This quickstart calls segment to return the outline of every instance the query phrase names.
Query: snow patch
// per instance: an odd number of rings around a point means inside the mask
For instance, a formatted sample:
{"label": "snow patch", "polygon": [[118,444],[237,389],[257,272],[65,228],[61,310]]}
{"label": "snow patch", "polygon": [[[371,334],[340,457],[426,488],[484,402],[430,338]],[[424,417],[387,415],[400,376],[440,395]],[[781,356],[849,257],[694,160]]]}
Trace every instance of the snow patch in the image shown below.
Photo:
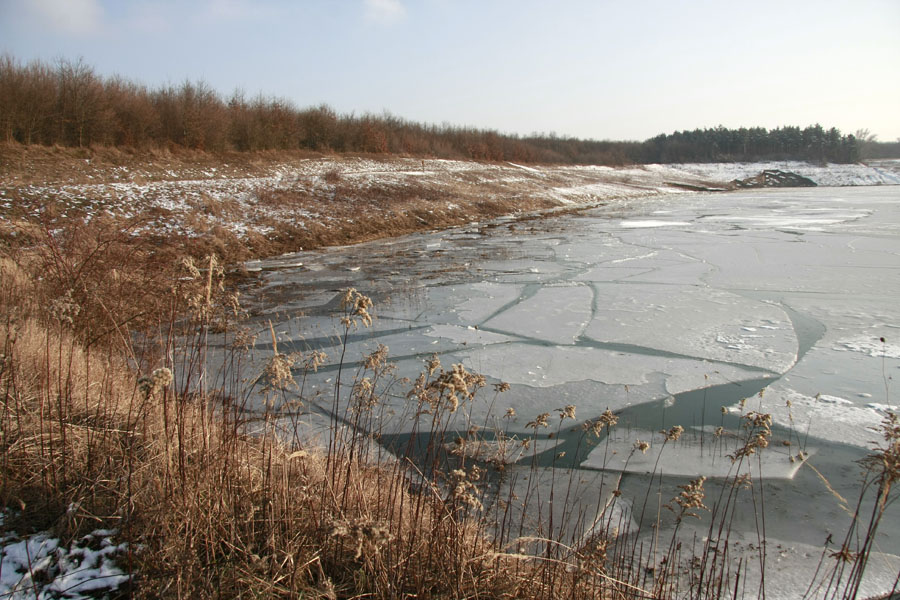
{"label": "snow patch", "polygon": [[73,542],[68,547],[60,545],[60,541],[45,532],[20,537],[13,533],[0,536],[0,597],[12,600],[65,598],[72,600],[90,599],[113,592],[132,578],[116,565],[116,558],[127,551],[127,543],[114,543],[115,530],[102,529],[93,532]]}
{"label": "snow patch", "polygon": [[900,345],[882,342],[880,338],[865,336],[859,336],[838,341],[834,349],[836,350],[851,351],[861,353],[871,357],[882,358],[882,357],[895,359],[900,358]]}

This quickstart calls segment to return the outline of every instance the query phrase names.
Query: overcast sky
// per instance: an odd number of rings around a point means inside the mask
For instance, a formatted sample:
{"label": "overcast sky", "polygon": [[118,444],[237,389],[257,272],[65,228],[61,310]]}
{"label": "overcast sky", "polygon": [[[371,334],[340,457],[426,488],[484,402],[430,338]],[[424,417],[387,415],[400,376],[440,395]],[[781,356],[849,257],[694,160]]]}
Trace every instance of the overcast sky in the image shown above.
{"label": "overcast sky", "polygon": [[900,138],[900,0],[743,0],[615,0],[0,0],[0,50],[22,61],[81,57],[101,75],[118,74],[149,86],[203,80],[226,96],[241,87],[250,97],[259,93],[289,99],[299,107],[328,103],[340,113],[389,113],[415,121],[467,125],[520,134],[539,132],[593,139],[645,139],[662,132],[724,125],[728,127],[820,124],[850,133],[865,127],[885,142]]}

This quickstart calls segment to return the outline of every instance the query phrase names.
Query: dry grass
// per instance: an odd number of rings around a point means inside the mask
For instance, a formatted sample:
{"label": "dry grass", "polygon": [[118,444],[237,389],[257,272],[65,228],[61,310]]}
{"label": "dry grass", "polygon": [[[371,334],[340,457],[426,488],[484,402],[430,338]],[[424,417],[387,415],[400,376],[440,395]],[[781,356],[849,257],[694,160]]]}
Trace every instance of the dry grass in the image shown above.
{"label": "dry grass", "polygon": [[[735,475],[716,497],[708,497],[700,479],[673,490],[674,533],[645,547],[641,533],[604,520],[618,493],[594,514],[553,513],[579,491],[570,471],[551,469],[554,482],[569,480],[569,490],[547,499],[535,465],[523,490],[505,476],[505,461],[480,452],[493,446],[475,430],[459,442],[454,421],[483,389],[485,379],[457,365],[444,368],[435,358],[409,387],[409,414],[429,445],[388,456],[376,442],[384,433],[374,425],[384,389],[396,385],[385,350],[365,358],[353,386],[335,386],[328,448],[315,448],[288,432],[304,400],[294,379],[321,362],[317,355],[283,355],[273,334],[270,363],[260,377],[248,378],[244,363],[249,334],[241,329],[242,311],[217,258],[176,258],[185,247],[195,256],[208,249],[239,255],[222,232],[192,246],[160,246],[157,240],[131,235],[141,222],[96,218],[87,223],[46,212],[37,220],[17,220],[6,230],[0,260],[0,506],[13,510],[5,525],[21,531],[50,529],[67,539],[99,527],[114,528],[131,549],[120,565],[135,575],[129,594],[140,597],[505,598],[716,598],[728,595],[735,584],[727,545],[732,515],[761,497],[761,483]],[[900,431],[895,419],[885,423],[885,446],[873,452],[865,492],[875,492],[876,503],[865,520],[859,507],[852,532],[823,569],[825,598],[850,598],[856,593],[878,524],[895,495]],[[429,198],[395,198],[391,189],[377,188],[371,193],[377,207],[409,214],[392,222],[348,224],[352,239],[398,233],[427,214],[412,209]],[[771,432],[769,415],[749,413],[734,467],[766,450]],[[556,415],[542,415],[531,424],[535,439],[519,441],[536,462],[537,440],[575,420],[576,408],[568,405]],[[695,556],[676,537],[682,518],[709,513],[707,540]],[[371,301],[351,289],[343,306],[344,334],[370,323]],[[611,413],[584,428],[584,436],[599,435],[617,425]],[[229,351],[214,358],[209,339],[216,334]],[[327,231],[306,232],[318,243],[334,242]],[[663,443],[675,443],[682,431],[674,426]],[[485,211],[508,211],[508,204],[485,204]],[[449,442],[469,449],[447,455]],[[585,523],[574,536],[567,522]]]}
{"label": "dry grass", "polygon": [[[119,220],[122,229],[130,229],[155,240],[156,245],[180,255],[203,256],[214,252],[229,264],[294,251],[349,244],[415,232],[452,227],[509,214],[525,218],[538,211],[560,208],[560,203],[541,195],[513,176],[494,183],[484,181],[498,176],[496,166],[482,164],[483,174],[443,173],[439,164],[425,177],[405,171],[414,168],[408,161],[379,158],[386,171],[375,180],[354,171],[357,159],[347,156],[311,161],[309,152],[208,153],[184,150],[162,150],[131,153],[115,148],[61,148],[0,143],[0,196],[12,199],[5,208],[0,204],[0,225],[5,226],[41,215],[42,223],[51,228],[68,227],[71,219],[106,212],[108,220]],[[305,174],[281,180],[285,169]],[[232,190],[211,192],[216,185]],[[375,159],[365,159],[370,170]],[[245,183],[249,178],[263,183]]]}
{"label": "dry grass", "polygon": [[268,174],[272,165],[290,163],[300,160],[323,157],[322,153],[302,150],[243,152],[221,152],[213,153],[187,149],[182,147],[136,149],[105,146],[74,148],[59,146],[27,145],[0,141],[0,175],[6,181],[20,184],[95,183],[99,181],[134,181],[136,177],[142,180],[153,181],[186,178],[204,179],[212,176],[212,168],[218,176],[227,175],[260,176]]}
{"label": "dry grass", "polygon": [[[272,411],[254,415],[245,405],[256,389],[235,397],[214,388],[224,382],[201,368],[204,339],[212,329],[230,331],[224,315],[238,307],[222,285],[222,272],[214,261],[172,270],[170,319],[157,321],[158,340],[134,345],[129,337],[107,336],[94,341],[74,303],[55,307],[28,266],[42,265],[42,256],[24,252],[2,259],[2,390],[2,505],[16,509],[10,525],[20,530],[50,528],[67,539],[99,526],[115,528],[134,550],[124,565],[136,573],[134,595],[152,597],[256,596],[261,597],[345,597],[374,592],[380,598],[406,595],[460,597],[477,592],[493,594],[514,583],[501,570],[480,527],[457,514],[453,502],[436,492],[412,493],[402,469],[373,465],[342,445],[327,453],[294,447],[277,434],[279,385],[262,387]],[[87,312],[102,299],[92,295],[83,299]],[[365,317],[365,304],[355,303],[354,319]],[[101,325],[118,316],[96,313]]]}

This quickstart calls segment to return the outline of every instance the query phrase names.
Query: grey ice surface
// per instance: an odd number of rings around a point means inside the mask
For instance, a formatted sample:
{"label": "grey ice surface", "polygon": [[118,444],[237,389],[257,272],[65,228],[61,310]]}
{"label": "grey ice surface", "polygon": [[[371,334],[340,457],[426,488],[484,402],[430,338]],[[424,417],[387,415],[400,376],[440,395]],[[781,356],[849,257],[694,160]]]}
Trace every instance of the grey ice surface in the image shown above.
{"label": "grey ice surface", "polygon": [[[900,187],[759,190],[721,194],[683,194],[615,202],[589,211],[536,221],[487,224],[258,262],[264,284],[251,294],[255,327],[263,332],[273,320],[283,348],[326,351],[329,360],[306,383],[329,399],[337,376],[342,332],[335,316],[340,289],[353,286],[374,299],[375,326],[350,331],[341,384],[347,390],[366,353],[385,343],[396,365],[395,377],[415,378],[433,352],[447,369],[454,362],[485,375],[488,385],[452,424],[463,431],[471,422],[524,437],[536,432],[526,425],[541,413],[550,412],[550,428],[537,430],[543,459],[565,447],[567,469],[596,468],[602,440],[589,448],[574,431],[609,408],[620,415],[619,431],[626,442],[676,424],[710,435],[717,425],[732,436],[741,434],[739,413],[752,410],[773,414],[775,438],[789,442],[792,451],[817,448],[804,464],[773,458],[767,506],[775,506],[767,525],[788,543],[816,545],[829,533],[840,534],[850,522],[834,494],[854,502],[859,493],[860,460],[881,438],[878,428],[887,411],[900,404],[895,380],[900,360]],[[380,426],[410,432],[413,414],[399,382],[387,399]],[[900,504],[893,504],[878,542],[889,564],[900,570]],[[721,466],[694,448],[685,448],[678,473],[722,478]],[[647,475],[626,472],[623,488],[632,503],[647,491]],[[549,438],[559,422],[556,410],[575,404],[578,423]],[[656,481],[672,494],[685,479],[673,475]],[[511,390],[495,395],[489,384],[509,382]],[[749,532],[756,524],[738,518],[734,526]],[[804,510],[800,499],[818,500],[817,510]],[[766,480],[766,462],[757,477]]]}

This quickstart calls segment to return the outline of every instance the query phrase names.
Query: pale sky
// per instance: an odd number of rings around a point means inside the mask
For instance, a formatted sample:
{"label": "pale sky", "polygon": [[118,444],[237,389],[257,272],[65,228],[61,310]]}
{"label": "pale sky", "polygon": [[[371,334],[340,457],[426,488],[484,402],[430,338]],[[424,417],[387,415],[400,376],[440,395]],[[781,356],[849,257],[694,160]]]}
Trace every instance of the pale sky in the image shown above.
{"label": "pale sky", "polygon": [[326,103],[341,113],[389,113],[418,122],[472,126],[525,135],[536,132],[595,139],[640,140],[671,131],[708,127],[807,125],[818,123],[850,133],[865,127],[885,142],[900,139],[900,0],[743,0],[615,0],[0,0],[0,53],[9,53],[21,62],[81,57],[101,75],[120,75],[151,87],[202,79],[226,97],[239,87],[249,96],[260,94],[289,99],[299,108]]}

